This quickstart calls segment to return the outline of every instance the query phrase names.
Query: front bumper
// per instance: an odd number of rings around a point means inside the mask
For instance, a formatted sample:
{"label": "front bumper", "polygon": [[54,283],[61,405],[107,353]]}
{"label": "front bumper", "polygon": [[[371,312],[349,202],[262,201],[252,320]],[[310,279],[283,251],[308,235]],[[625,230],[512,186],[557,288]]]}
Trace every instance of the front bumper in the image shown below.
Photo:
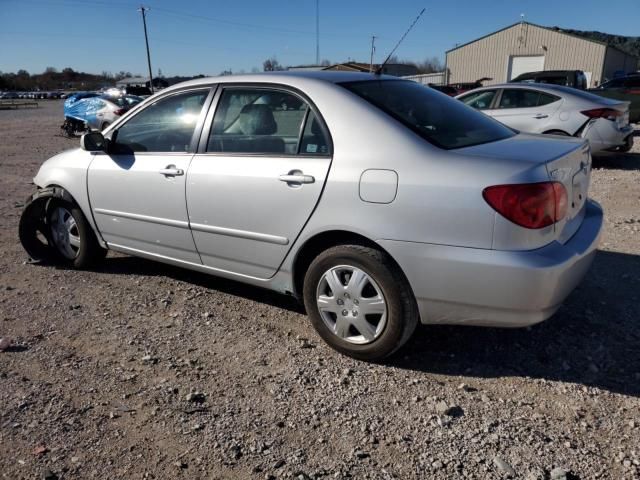
{"label": "front bumper", "polygon": [[588,140],[593,154],[599,152],[625,146],[629,138],[633,132],[633,128],[630,124],[622,128],[618,127],[617,123],[606,119],[598,119],[588,123],[585,127],[580,136]]}
{"label": "front bumper", "polygon": [[422,323],[431,324],[455,324],[512,327],[521,327],[541,322],[554,314],[565,299],[581,281],[592,263],[601,233],[603,221],[603,211],[596,202],[588,201],[583,222],[577,232],[564,244],[554,242],[542,248],[528,251],[502,251],[385,240],[378,242],[400,265],[408,279],[418,304]]}

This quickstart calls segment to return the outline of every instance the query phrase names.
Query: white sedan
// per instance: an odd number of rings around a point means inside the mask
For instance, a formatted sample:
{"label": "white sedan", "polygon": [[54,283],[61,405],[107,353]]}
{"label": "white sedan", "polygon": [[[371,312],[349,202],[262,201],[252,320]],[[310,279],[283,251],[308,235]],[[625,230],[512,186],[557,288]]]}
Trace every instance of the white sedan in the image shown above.
{"label": "white sedan", "polygon": [[593,153],[609,150],[628,151],[633,145],[633,129],[629,123],[629,102],[609,99],[569,87],[547,84],[516,84],[510,83],[479,88],[456,97],[464,103],[483,112],[510,127],[523,132],[562,135],[588,139]]}

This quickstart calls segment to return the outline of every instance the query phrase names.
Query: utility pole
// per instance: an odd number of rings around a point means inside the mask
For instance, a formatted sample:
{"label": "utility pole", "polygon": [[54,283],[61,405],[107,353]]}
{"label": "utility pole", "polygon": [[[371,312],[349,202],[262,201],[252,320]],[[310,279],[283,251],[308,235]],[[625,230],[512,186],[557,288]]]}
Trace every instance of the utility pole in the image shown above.
{"label": "utility pole", "polygon": [[374,34],[371,38],[371,46],[370,65],[370,73],[373,73],[373,58],[375,50],[375,41],[376,37]]}
{"label": "utility pole", "polygon": [[141,5],[139,11],[141,12],[142,16],[144,31],[146,47],[147,59],[148,63],[149,77],[150,89],[152,94],[154,93],[152,73],[152,69],[151,64],[149,47],[147,31],[146,22],[146,12],[150,9]]}
{"label": "utility pole", "polygon": [[320,58],[319,39],[319,0],[316,0],[316,65],[320,65]]}

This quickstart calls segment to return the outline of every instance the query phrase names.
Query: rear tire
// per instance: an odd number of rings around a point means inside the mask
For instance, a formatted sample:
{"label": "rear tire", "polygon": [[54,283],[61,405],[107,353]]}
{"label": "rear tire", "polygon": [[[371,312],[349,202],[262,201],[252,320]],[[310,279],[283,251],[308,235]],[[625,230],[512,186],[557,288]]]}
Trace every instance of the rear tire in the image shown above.
{"label": "rear tire", "polygon": [[339,352],[354,358],[367,361],[380,360],[392,354],[404,345],[413,333],[418,323],[419,317],[416,304],[408,282],[393,260],[385,253],[372,248],[356,245],[342,245],[330,248],[316,257],[307,270],[304,281],[303,292],[305,307],[313,326],[326,343]]}

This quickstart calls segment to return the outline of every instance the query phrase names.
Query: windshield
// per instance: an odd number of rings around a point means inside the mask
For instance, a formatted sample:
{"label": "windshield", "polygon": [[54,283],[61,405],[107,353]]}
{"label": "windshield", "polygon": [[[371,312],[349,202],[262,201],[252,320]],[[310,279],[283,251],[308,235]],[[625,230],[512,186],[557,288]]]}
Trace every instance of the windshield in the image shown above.
{"label": "windshield", "polygon": [[402,80],[373,80],[357,82],[343,83],[341,85],[371,103],[399,121],[429,142],[441,148],[452,149],[492,142],[513,136],[514,131],[459,101],[412,81]]}

